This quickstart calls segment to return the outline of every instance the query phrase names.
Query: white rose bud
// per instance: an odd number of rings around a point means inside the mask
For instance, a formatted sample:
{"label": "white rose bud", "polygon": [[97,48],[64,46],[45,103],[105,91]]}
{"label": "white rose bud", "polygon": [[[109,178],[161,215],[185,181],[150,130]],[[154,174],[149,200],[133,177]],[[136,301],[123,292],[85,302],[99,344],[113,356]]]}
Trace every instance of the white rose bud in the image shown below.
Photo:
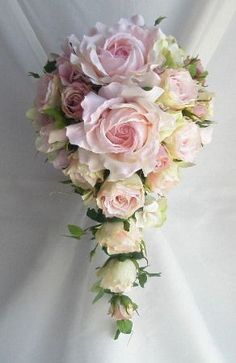
{"label": "white rose bud", "polygon": [[131,288],[136,279],[137,275],[137,270],[135,265],[132,260],[128,259],[124,261],[120,261],[116,259],[110,259],[105,266],[98,271],[97,276],[101,278],[100,287],[107,289],[115,293],[120,293],[125,291]]}
{"label": "white rose bud", "polygon": [[142,182],[140,178],[136,173],[130,177],[124,180],[113,182],[106,180],[100,189],[97,196],[97,204],[99,208],[101,208],[105,216],[108,217],[129,218],[135,211],[143,206],[144,202],[144,191]]}
{"label": "white rose bud", "polygon": [[146,201],[142,211],[135,212],[136,224],[139,228],[160,227],[163,224],[166,219],[166,213],[167,205],[166,198],[163,197],[158,200],[149,195],[146,197]]}
{"label": "white rose bud", "polygon": [[116,222],[104,223],[101,228],[97,231],[95,236],[98,243],[102,246],[106,247],[109,254],[115,254],[126,253],[139,252],[141,248],[140,249],[140,245],[142,240],[142,235],[140,230],[135,224],[134,220],[130,220],[129,231],[124,230],[124,222]]}

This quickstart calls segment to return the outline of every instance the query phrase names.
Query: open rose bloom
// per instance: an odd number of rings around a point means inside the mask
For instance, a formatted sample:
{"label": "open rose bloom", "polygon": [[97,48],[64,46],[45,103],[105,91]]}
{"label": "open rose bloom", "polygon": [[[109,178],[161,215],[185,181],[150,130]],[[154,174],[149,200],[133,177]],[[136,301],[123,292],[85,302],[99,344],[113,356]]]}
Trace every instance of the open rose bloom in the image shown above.
{"label": "open rose bloom", "polygon": [[95,301],[104,295],[110,296],[110,306],[109,313],[115,320],[117,325],[116,338],[122,333],[129,334],[132,330],[132,317],[138,306],[123,292],[139,285],[143,287],[150,277],[160,275],[147,272],[147,253],[143,232],[145,228],[160,227],[166,219],[167,201],[168,194],[180,181],[181,167],[193,166],[201,149],[211,141],[213,128],[211,119],[213,94],[207,90],[207,72],[198,58],[188,56],[172,36],[166,36],[159,27],[160,18],[154,26],[147,26],[142,16],[137,15],[130,18],[123,18],[111,27],[99,22],[85,35],[79,39],[76,35],[69,36],[64,44],[60,55],[53,55],[45,66],[42,74],[31,73],[37,80],[37,92],[34,105],[27,113],[37,131],[36,144],[37,150],[45,155],[47,160],[66,177],[65,183],[70,184],[76,193],[81,195],[85,205],[91,204],[86,214],[94,223],[85,229],[76,225],[68,225],[71,236],[79,239],[88,232],[96,243],[91,252],[91,258],[95,253],[96,249],[101,247],[108,259],[97,271],[98,280],[92,289],[97,293]]}

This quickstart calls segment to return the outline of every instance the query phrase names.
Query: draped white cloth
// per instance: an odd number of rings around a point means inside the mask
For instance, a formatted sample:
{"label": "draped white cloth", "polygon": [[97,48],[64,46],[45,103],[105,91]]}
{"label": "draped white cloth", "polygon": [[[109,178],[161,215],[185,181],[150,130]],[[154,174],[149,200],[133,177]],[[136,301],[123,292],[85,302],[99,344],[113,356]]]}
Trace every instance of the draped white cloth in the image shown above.
{"label": "draped white cloth", "polygon": [[[236,218],[235,214],[236,194],[235,182],[236,178],[236,126],[235,117],[236,83],[235,60],[236,53],[235,40],[236,28],[235,1],[193,0],[93,0],[0,0],[0,131],[1,150],[0,159],[0,332],[0,363],[116,363],[121,362],[128,363],[236,363],[236,313],[235,257]],[[132,296],[139,305],[140,317],[135,317],[135,328],[132,337],[122,336],[116,343],[112,339],[114,324],[106,315],[108,306],[104,300],[92,306],[92,294],[89,290],[95,278],[95,267],[101,265],[104,257],[100,253],[90,265],[88,258],[91,242],[85,239],[79,243],[63,237],[68,223],[86,224],[86,219],[80,198],[71,192],[69,188],[59,183],[64,177],[45,162],[42,156],[36,156],[34,145],[34,131],[24,115],[26,110],[31,106],[35,89],[33,82],[27,75],[27,71],[39,71],[46,60],[46,53],[59,51],[59,46],[65,36],[74,32],[78,37],[97,21],[112,23],[121,17],[140,12],[151,25],[157,16],[165,14],[168,18],[163,24],[163,30],[176,36],[182,45],[195,53],[199,51],[210,72],[209,84],[216,93],[215,112],[216,125],[213,143],[202,152],[196,167],[182,171],[182,184],[170,194],[168,220],[162,230],[153,230],[146,233],[152,271],[162,271],[162,277],[149,282],[144,290],[135,288]]]}

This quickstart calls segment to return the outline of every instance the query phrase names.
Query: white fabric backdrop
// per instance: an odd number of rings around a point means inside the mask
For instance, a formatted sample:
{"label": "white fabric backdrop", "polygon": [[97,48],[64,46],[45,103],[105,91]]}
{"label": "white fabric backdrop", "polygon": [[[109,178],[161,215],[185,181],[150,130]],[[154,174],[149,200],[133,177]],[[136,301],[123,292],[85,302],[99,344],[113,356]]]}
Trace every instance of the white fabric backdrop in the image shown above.
{"label": "white fabric backdrop", "polygon": [[[129,363],[234,363],[236,359],[235,340],[236,317],[235,254],[236,218],[235,214],[236,194],[235,184],[236,178],[235,155],[236,133],[235,114],[236,84],[235,61],[236,52],[235,41],[236,26],[235,1],[153,0],[67,0],[0,0],[0,108],[1,112],[0,133],[1,151],[0,204],[0,363],[116,363],[120,362]],[[25,73],[30,70],[39,71],[46,58],[45,54],[50,51],[58,51],[60,43],[66,35],[73,33],[80,35],[98,20],[111,23],[120,17],[140,12],[151,25],[158,15],[169,16],[163,25],[163,31],[176,35],[182,45],[196,52],[200,49],[210,71],[209,84],[217,94],[215,112],[217,123],[213,142],[200,156],[196,167],[183,171],[182,184],[170,194],[168,222],[161,230],[146,233],[152,270],[163,271],[162,279],[153,279],[144,290],[138,289],[132,295],[140,306],[140,317],[135,318],[135,331],[131,338],[123,336],[115,343],[111,338],[114,327],[110,319],[106,317],[107,305],[103,302],[91,306],[92,295],[88,290],[95,278],[94,269],[104,258],[99,254],[91,265],[88,261],[89,241],[76,242],[63,237],[67,223],[85,224],[86,220],[80,199],[58,181],[63,179],[59,172],[43,162],[43,156],[36,157],[34,146],[34,132],[24,116],[25,110],[31,106],[35,86]]]}

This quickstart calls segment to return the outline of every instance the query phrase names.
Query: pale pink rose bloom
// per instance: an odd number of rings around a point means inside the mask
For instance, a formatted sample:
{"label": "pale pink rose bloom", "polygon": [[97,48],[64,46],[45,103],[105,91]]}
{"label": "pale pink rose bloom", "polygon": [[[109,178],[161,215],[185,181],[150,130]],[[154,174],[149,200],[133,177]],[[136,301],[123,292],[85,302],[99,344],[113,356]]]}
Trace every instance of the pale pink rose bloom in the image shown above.
{"label": "pale pink rose bloom", "polygon": [[64,175],[68,176],[71,180],[74,185],[80,187],[84,189],[90,189],[94,187],[97,182],[102,182],[103,180],[103,171],[93,172],[89,169],[88,165],[81,163],[80,159],[80,155],[78,151],[73,153],[68,156],[68,164],[67,168],[63,170]]}
{"label": "pale pink rose bloom", "polygon": [[59,170],[63,169],[67,167],[69,162],[68,157],[68,153],[67,151],[62,149],[61,151],[60,149],[55,158],[52,162],[53,165],[55,169],[59,169]]}
{"label": "pale pink rose bloom", "polygon": [[[77,41],[74,50],[74,54],[71,55],[71,61],[80,64],[84,73],[89,77],[94,84],[105,84],[114,81],[122,81],[137,73],[145,75],[150,70],[150,66],[152,62],[153,50],[153,46],[156,40],[159,39],[159,29],[156,27],[148,28],[145,26],[143,17],[139,15],[127,19],[123,18],[114,26],[110,27],[98,22],[95,27],[91,29],[90,33],[84,36],[79,47]],[[159,82],[159,76],[152,71],[152,82]]]}
{"label": "pale pink rose bloom", "polygon": [[203,119],[207,116],[209,111],[208,112],[208,108],[207,106],[203,104],[198,103],[192,108],[191,112],[197,116],[199,118]]}
{"label": "pale pink rose bloom", "polygon": [[168,153],[163,145],[160,145],[160,147],[157,154],[156,159],[156,163],[154,171],[156,172],[159,171],[166,169],[170,164],[170,157]]}
{"label": "pale pink rose bloom", "polygon": [[204,145],[210,144],[212,140],[213,128],[214,127],[210,126],[205,128],[200,128],[200,131],[201,143]]}
{"label": "pale pink rose bloom", "polygon": [[182,126],[177,128],[171,135],[171,136],[166,139],[165,140],[167,147],[173,157],[173,158],[181,160],[188,162],[194,162],[197,155],[201,148],[201,141],[200,128],[193,122],[188,122]]}
{"label": "pale pink rose bloom", "polygon": [[45,75],[41,77],[38,81],[37,95],[35,100],[35,104],[38,109],[40,112],[48,108],[54,107],[58,105],[60,96],[59,91],[59,79],[57,75],[51,74],[45,74]]}
{"label": "pale pink rose bloom", "polygon": [[148,188],[153,192],[157,193],[161,195],[165,195],[174,187],[179,183],[179,180],[178,167],[176,163],[172,163],[168,168],[158,172],[153,172],[149,174],[148,175],[145,183]]}
{"label": "pale pink rose bloom", "polygon": [[59,76],[63,85],[66,86],[71,85],[72,83],[81,81],[82,77],[80,69],[79,70],[78,66],[72,64],[68,61],[66,61],[58,66],[58,70]]}
{"label": "pale pink rose bloom", "polygon": [[196,100],[198,92],[197,82],[193,80],[190,74],[187,70],[181,69],[167,69],[161,76],[161,85],[165,91],[161,99],[165,105],[173,108],[178,110],[192,104]]}
{"label": "pale pink rose bloom", "polygon": [[97,230],[95,237],[97,242],[102,246],[106,247],[108,254],[112,255],[115,254],[127,253],[138,252],[141,250],[141,242],[143,237],[140,229],[136,225],[133,219],[130,220],[129,232],[124,229],[124,222],[112,222],[104,223],[101,228]]}
{"label": "pale pink rose bloom", "polygon": [[36,142],[35,142],[37,150],[44,153],[48,153],[53,152],[60,149],[64,147],[67,141],[66,133],[66,129],[65,128],[61,129],[55,129],[53,124],[48,124],[40,129],[38,137],[36,138]]}
{"label": "pale pink rose bloom", "polygon": [[61,96],[62,104],[62,109],[66,115],[70,118],[78,119],[82,117],[82,113],[83,111],[82,106],[81,104],[85,96],[90,91],[90,87],[85,83],[75,82],[74,83],[64,89]]}
{"label": "pale pink rose bloom", "polygon": [[134,310],[132,305],[128,306],[127,308],[121,304],[119,303],[115,304],[117,305],[111,305],[108,314],[109,314],[116,320],[127,320],[132,319],[133,314]]}
{"label": "pale pink rose bloom", "polygon": [[113,182],[109,181],[109,179],[106,180],[101,187],[97,195],[97,203],[98,207],[102,209],[104,215],[109,218],[114,217],[122,218],[126,219],[133,215],[135,211],[142,207],[144,204],[144,191],[142,182],[140,178],[136,173],[127,179],[121,181]]}
{"label": "pale pink rose bloom", "polygon": [[145,175],[154,169],[155,165],[155,156],[159,150],[158,131],[158,124],[164,112],[153,102],[161,92],[157,86],[150,91],[145,91],[138,87],[131,87],[112,82],[110,85],[101,88],[98,95],[92,92],[87,95],[82,103],[83,110],[83,122],[73,125],[67,126],[67,135],[71,144],[75,144],[88,151],[93,152],[92,161],[90,154],[82,153],[83,160],[90,164],[92,169],[96,170],[96,164],[102,164],[104,168],[110,170],[110,179],[111,181],[127,178],[133,174],[137,170],[142,169]]}

